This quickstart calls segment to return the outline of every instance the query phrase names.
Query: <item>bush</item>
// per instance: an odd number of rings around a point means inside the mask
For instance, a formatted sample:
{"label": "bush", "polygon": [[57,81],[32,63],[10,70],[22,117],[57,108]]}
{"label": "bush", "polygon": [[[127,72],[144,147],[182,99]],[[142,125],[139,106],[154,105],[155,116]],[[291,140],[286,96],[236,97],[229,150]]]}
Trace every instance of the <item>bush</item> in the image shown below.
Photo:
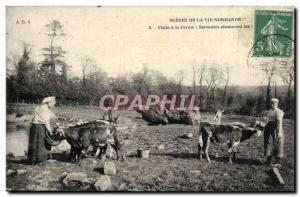
{"label": "bush", "polygon": [[239,114],[244,115],[252,115],[252,116],[256,115],[256,107],[255,107],[257,103],[256,102],[256,98],[252,97],[248,97],[245,102],[245,104],[244,102],[239,110]]}

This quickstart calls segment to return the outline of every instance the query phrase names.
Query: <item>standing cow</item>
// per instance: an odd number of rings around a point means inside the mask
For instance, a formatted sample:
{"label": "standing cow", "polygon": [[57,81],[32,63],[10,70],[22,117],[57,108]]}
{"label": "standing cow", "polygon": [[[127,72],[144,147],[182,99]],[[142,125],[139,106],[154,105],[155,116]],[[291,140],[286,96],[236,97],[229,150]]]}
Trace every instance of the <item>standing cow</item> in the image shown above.
{"label": "standing cow", "polygon": [[[118,138],[118,133],[116,127],[112,125],[107,121],[103,120],[94,120],[96,121],[91,121],[80,124],[73,126],[62,128],[63,127],[56,126],[53,133],[58,138],[67,140],[71,147],[70,155],[72,161],[76,162],[80,162],[81,158],[87,155],[87,154],[93,147],[97,153],[95,155],[100,157],[104,160],[107,146],[109,143],[116,151],[118,160],[120,157],[123,162],[125,158],[121,148],[121,144]],[[108,141],[111,135],[112,141]]]}
{"label": "standing cow", "polygon": [[213,121],[214,119],[215,124],[220,125],[221,123],[222,115],[224,111],[220,109],[218,109],[216,115],[215,114]]}
{"label": "standing cow", "polygon": [[199,134],[198,149],[199,159],[202,160],[202,153],[204,153],[208,161],[211,162],[208,152],[210,142],[212,138],[217,142],[224,145],[228,144],[229,162],[232,163],[232,156],[236,161],[236,149],[239,144],[244,141],[249,139],[253,136],[260,136],[264,127],[264,123],[260,122],[261,121],[256,121],[252,126],[254,127],[248,127],[242,123],[236,123],[220,124],[215,124],[208,122],[201,122],[199,128]]}

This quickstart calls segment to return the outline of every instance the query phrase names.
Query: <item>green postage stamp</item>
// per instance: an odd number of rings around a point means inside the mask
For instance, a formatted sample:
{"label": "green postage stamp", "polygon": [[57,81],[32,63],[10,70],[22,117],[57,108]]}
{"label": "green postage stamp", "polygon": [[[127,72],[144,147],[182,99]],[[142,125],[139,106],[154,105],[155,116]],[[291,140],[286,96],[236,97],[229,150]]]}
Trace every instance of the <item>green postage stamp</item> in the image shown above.
{"label": "green postage stamp", "polygon": [[275,56],[280,57],[289,57],[292,51],[293,33],[293,12],[285,11],[255,10],[254,29],[254,47],[253,56],[258,57],[271,57]]}

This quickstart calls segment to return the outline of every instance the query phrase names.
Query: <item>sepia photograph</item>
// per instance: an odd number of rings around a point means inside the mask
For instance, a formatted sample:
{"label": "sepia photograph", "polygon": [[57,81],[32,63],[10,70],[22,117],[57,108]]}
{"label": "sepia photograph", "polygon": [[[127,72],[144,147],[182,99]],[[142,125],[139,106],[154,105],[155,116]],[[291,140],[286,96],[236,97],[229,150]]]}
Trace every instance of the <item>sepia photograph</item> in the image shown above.
{"label": "sepia photograph", "polygon": [[6,6],[6,80],[6,192],[15,192],[227,192],[296,192],[296,97],[295,54],[296,38],[295,34],[296,8],[291,6],[81,6]]}

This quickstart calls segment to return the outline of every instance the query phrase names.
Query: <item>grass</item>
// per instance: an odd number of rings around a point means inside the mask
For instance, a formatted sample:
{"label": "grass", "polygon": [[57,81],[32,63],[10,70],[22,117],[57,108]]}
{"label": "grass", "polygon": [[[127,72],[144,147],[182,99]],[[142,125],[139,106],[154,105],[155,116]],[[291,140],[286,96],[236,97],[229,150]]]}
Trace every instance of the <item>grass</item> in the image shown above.
{"label": "grass", "polygon": [[[285,119],[283,123],[285,134],[285,155],[282,168],[280,168],[280,172],[286,183],[284,186],[277,185],[269,174],[267,166],[260,164],[264,161],[263,150],[263,137],[251,139],[241,144],[239,148],[238,161],[231,165],[228,161],[228,157],[226,148],[223,150],[216,144],[211,143],[209,151],[212,161],[211,165],[207,160],[199,161],[197,158],[197,133],[192,126],[182,125],[148,126],[136,118],[139,114],[132,112],[121,112],[120,124],[131,124],[130,129],[120,131],[119,136],[127,155],[127,159],[124,163],[111,159],[106,159],[113,161],[117,168],[117,174],[111,177],[113,186],[111,191],[191,191],[195,192],[212,191],[248,192],[253,191],[295,191],[294,184],[295,179],[294,152],[294,120]],[[68,162],[66,153],[61,152],[57,152],[55,161],[47,161],[35,166],[30,166],[21,160],[15,161],[7,161],[7,169],[27,169],[26,175],[7,176],[7,189],[15,191],[26,191],[30,190],[37,191],[60,191],[65,190],[59,181],[59,178],[63,172],[75,172],[75,171],[87,173],[89,177],[96,178],[101,175],[96,169],[102,165],[102,161],[92,158],[85,158],[80,165],[75,164]],[[57,107],[53,110],[57,115],[74,119],[95,119],[103,116],[97,107],[88,107],[84,106],[76,107],[68,107]],[[33,112],[35,105],[8,105],[9,111],[13,111],[24,114]],[[224,116],[224,121],[240,121],[245,123],[249,123],[253,121],[255,117],[229,116]],[[150,148],[150,155],[148,159],[141,159],[136,157],[136,150],[140,148]],[[188,139],[184,139],[179,137],[185,132],[193,132],[195,137]],[[212,115],[205,114],[201,117],[205,120],[210,119]],[[160,150],[155,147],[162,144],[166,147]]]}

